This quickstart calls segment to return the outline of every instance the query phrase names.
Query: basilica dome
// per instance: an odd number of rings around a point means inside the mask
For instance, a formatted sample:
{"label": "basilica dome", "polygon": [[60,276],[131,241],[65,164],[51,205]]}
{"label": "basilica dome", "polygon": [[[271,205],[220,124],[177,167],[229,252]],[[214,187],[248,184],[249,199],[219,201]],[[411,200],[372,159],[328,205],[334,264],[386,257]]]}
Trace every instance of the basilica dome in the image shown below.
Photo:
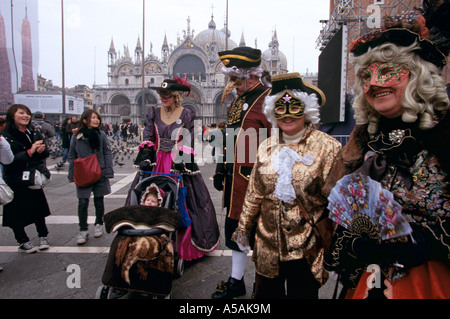
{"label": "basilica dome", "polygon": [[273,37],[272,42],[269,42],[269,49],[265,50],[262,54],[262,59],[267,63],[266,67],[269,69],[276,70],[279,72],[284,73],[288,72],[287,65],[287,60],[286,56],[283,52],[279,50],[279,44],[277,39],[276,30]]}
{"label": "basilica dome", "polygon": [[[225,30],[217,30],[216,25],[212,17],[208,25],[208,29],[204,30],[197,34],[193,40],[194,43],[206,51],[207,51],[214,42],[217,51],[222,51],[226,50],[226,41]],[[236,43],[228,37],[228,51],[238,46]],[[230,37],[230,30],[228,33]]]}
{"label": "basilica dome", "polygon": [[274,60],[273,57],[276,60],[279,60],[280,66],[281,69],[286,70],[287,70],[287,60],[286,56],[283,52],[279,51],[277,51],[273,56],[272,51],[272,49],[267,49],[267,50],[263,52],[262,57],[265,61],[270,61]]}

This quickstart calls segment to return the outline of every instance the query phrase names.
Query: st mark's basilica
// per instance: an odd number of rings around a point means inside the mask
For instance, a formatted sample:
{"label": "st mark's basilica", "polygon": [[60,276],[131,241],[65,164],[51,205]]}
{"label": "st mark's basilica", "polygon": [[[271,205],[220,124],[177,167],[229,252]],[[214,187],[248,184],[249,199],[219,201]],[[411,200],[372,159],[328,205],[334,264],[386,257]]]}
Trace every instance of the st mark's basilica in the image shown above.
{"label": "st mark's basilica", "polygon": [[[176,76],[187,78],[191,87],[191,92],[189,96],[184,98],[182,106],[195,110],[196,119],[201,121],[203,125],[225,121],[227,117],[227,108],[234,97],[231,93],[223,105],[221,99],[225,84],[225,76],[220,72],[222,65],[217,53],[226,49],[230,50],[238,46],[244,46],[259,47],[256,43],[246,43],[244,33],[242,33],[239,44],[231,39],[230,31],[226,37],[226,28],[218,30],[213,15],[206,29],[195,35],[190,26],[190,20],[188,16],[186,29],[182,31],[183,36],[177,38],[177,45],[169,44],[165,34],[160,57],[156,56],[151,48],[149,54],[144,57],[140,39],[138,37],[133,56],[129,49],[125,45],[122,55],[116,51],[113,38],[108,53],[108,85],[93,85],[95,107],[100,110],[104,122],[109,123],[129,121],[138,124],[142,123],[148,108],[156,106],[161,103],[156,92],[147,88],[160,85],[164,79]],[[286,56],[279,49],[276,29],[267,49],[258,48],[263,52],[261,66],[273,75],[288,72]],[[144,80],[142,82],[142,65],[144,59]],[[145,94],[144,103],[142,103],[143,90]]]}

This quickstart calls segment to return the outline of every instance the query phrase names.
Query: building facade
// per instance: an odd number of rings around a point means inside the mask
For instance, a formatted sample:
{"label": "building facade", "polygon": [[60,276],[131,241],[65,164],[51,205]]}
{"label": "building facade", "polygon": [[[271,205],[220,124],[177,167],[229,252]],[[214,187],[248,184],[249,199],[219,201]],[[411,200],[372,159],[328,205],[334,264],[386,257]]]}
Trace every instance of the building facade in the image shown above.
{"label": "building facade", "polygon": [[[191,92],[189,96],[184,98],[182,106],[193,110],[196,115],[196,119],[201,121],[203,125],[224,121],[227,117],[227,107],[234,97],[230,95],[223,105],[221,99],[226,80],[221,71],[222,65],[217,53],[224,50],[246,45],[244,35],[241,35],[239,45],[231,39],[230,33],[226,34],[226,29],[218,30],[212,16],[208,28],[195,35],[190,26],[190,18],[187,19],[187,28],[183,32],[183,37],[178,37],[176,45],[169,44],[165,35],[160,57],[154,55],[152,47],[149,54],[144,56],[139,37],[132,56],[128,47],[124,47],[123,55],[118,55],[113,39],[108,52],[108,85],[93,85],[93,99],[94,107],[101,112],[104,123],[110,123],[130,121],[138,124],[143,123],[145,115],[150,107],[156,107],[161,103],[155,90],[148,87],[159,87],[164,79],[177,76],[186,78],[191,86]],[[267,49],[262,54],[262,67],[273,74],[287,73],[287,60],[285,55],[280,51],[276,30]]]}
{"label": "building facade", "polygon": [[[317,46],[319,50],[323,50],[337,31],[343,25],[347,25],[346,43],[346,47],[349,48],[352,41],[364,34],[368,33],[374,28],[378,28],[386,16],[391,16],[400,15],[405,12],[412,11],[413,9],[422,7],[422,0],[330,0],[330,14],[328,20],[323,21],[323,28],[317,40]],[[347,61],[346,70],[346,93],[352,92],[355,79],[354,70],[351,64]],[[448,62],[442,71],[442,76],[446,83],[450,83],[450,67]],[[450,57],[446,60],[450,62]]]}
{"label": "building facade", "polygon": [[8,57],[6,33],[5,20],[0,13],[0,75],[0,113],[6,113],[7,108],[9,103],[13,101],[12,85],[11,78],[11,70],[9,61]]}
{"label": "building facade", "polygon": [[22,42],[22,70],[21,85],[19,91],[35,90],[35,84],[33,72],[33,53],[32,44],[31,27],[30,22],[28,19],[28,9],[29,8],[25,7],[25,17],[22,22],[21,36]]}

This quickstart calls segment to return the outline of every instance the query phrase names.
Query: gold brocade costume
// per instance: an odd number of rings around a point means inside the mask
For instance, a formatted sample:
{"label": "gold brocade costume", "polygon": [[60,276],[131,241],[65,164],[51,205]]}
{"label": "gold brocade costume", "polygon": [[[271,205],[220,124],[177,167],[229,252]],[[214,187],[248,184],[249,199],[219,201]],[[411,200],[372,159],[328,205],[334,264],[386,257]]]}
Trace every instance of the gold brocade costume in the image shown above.
{"label": "gold brocade costume", "polygon": [[249,235],[255,223],[257,224],[254,249],[252,258],[255,263],[256,273],[271,279],[279,275],[279,263],[299,259],[306,259],[316,280],[322,285],[326,282],[328,276],[323,267],[324,252],[309,223],[306,223],[294,201],[286,203],[275,197],[274,193],[278,177],[277,170],[274,166],[271,157],[278,154],[283,147],[287,146],[301,157],[307,155],[313,158],[313,162],[296,162],[292,168],[292,183],[297,197],[315,221],[319,219],[327,205],[327,198],[321,194],[321,189],[329,173],[334,160],[342,145],[326,133],[313,129],[311,124],[307,127],[303,138],[297,143],[286,144],[277,136],[273,136],[262,143],[258,149],[258,158],[250,177],[243,208],[238,227],[233,235],[233,240],[238,241],[244,245],[248,245]]}

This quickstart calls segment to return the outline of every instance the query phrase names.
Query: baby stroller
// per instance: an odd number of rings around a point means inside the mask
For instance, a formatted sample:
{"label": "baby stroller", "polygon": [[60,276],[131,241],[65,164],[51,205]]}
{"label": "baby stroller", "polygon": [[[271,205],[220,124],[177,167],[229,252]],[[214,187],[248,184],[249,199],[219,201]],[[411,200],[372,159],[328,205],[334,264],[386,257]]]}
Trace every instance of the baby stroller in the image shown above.
{"label": "baby stroller", "polygon": [[[141,174],[141,180],[132,188],[130,204],[110,212],[104,215],[105,229],[108,233],[117,232],[118,234],[112,242],[102,280],[103,285],[97,291],[96,298],[103,299],[118,298],[128,292],[138,295],[143,295],[155,298],[171,298],[172,278],[181,276],[184,270],[184,262],[178,258],[176,250],[176,232],[181,214],[177,210],[178,195],[180,188],[180,176],[176,175],[157,173],[151,175]],[[162,207],[154,207],[139,205],[145,190],[152,184],[156,184],[165,194]]]}
{"label": "baby stroller", "polygon": [[[165,192],[163,207],[175,211],[180,211],[180,206],[184,205],[184,199],[178,197],[181,192],[181,176],[179,175],[161,173],[149,171],[140,171],[140,180],[132,190],[130,198],[130,205],[137,205],[140,203],[141,197],[148,186],[154,183]],[[176,235],[174,231],[173,235],[175,262],[175,276],[180,277],[184,271],[184,264],[183,260],[179,259],[175,247]]]}

